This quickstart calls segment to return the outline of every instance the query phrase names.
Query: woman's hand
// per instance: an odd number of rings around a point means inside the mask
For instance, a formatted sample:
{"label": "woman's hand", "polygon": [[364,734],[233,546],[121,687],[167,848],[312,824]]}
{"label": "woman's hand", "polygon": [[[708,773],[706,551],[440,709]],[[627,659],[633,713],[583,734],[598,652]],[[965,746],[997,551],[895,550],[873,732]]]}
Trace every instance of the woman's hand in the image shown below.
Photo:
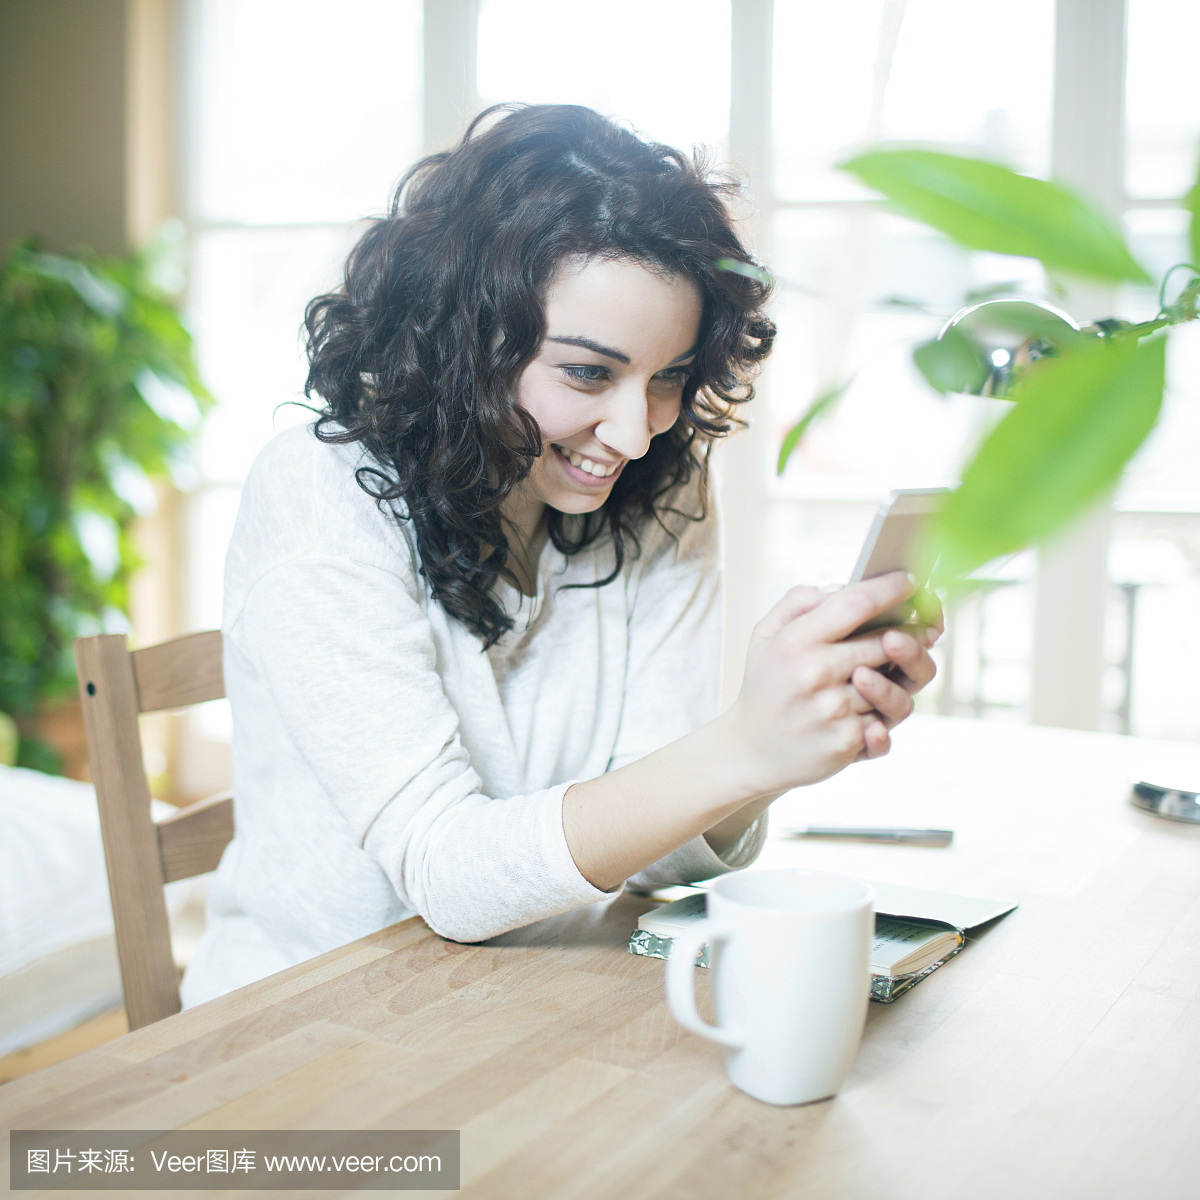
{"label": "woman's hand", "polygon": [[[936,673],[936,667],[928,652],[944,631],[944,621],[940,602],[933,592],[922,589],[913,597],[918,622],[884,631],[882,647],[890,662],[881,671],[865,666],[856,668],[850,679],[860,696],[855,708],[864,715],[874,709],[888,731],[912,713],[911,697],[928,685]],[[877,757],[878,753],[864,753],[861,757]],[[879,754],[888,751],[886,743]]]}
{"label": "woman's hand", "polygon": [[[851,638],[861,625],[913,595],[913,583],[899,572],[831,592],[794,588],[756,627],[747,658],[746,679],[737,701],[723,716],[644,758],[591,780],[571,785],[564,797],[562,817],[566,842],[582,875],[605,891],[701,833],[718,854],[723,854],[779,793],[827,777],[859,758],[884,754],[889,746],[888,729],[912,710],[911,694],[932,679],[933,667],[919,627],[883,629]],[[896,679],[884,677],[879,667],[900,671]]]}
{"label": "woman's hand", "polygon": [[[885,629],[844,640],[867,621],[915,593],[911,579],[898,572],[830,593],[807,588],[793,588],[755,629],[748,654],[745,684],[736,702],[726,715],[737,745],[743,746],[749,787],[762,796],[825,779],[856,759],[884,755],[890,746],[888,730],[912,711],[911,694],[927,684],[935,672],[927,649],[941,629],[940,609],[932,610],[923,596],[923,613],[932,623],[907,630]],[[890,679],[876,669],[886,666],[897,674]]]}

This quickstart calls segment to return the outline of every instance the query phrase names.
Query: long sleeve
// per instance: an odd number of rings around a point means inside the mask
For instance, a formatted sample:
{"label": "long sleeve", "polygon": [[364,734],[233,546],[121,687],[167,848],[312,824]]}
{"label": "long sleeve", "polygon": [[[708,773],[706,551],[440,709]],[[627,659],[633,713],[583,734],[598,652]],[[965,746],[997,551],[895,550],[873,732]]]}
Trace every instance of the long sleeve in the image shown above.
{"label": "long sleeve", "polygon": [[454,939],[473,942],[603,897],[576,869],[562,831],[561,804],[569,781],[522,796],[487,797],[459,737],[459,718],[443,691],[430,623],[401,575],[345,558],[294,559],[269,571],[252,587],[232,634],[269,690],[288,736],[349,826],[354,840],[383,869],[403,903],[420,913],[437,932]]}

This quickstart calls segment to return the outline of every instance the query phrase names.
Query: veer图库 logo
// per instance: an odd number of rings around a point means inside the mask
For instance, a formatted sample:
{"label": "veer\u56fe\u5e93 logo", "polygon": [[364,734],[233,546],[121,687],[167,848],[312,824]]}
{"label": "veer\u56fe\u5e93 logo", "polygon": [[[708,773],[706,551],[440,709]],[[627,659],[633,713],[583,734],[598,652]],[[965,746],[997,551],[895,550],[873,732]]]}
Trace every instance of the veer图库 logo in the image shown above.
{"label": "veer\u56fe\u5e93 logo", "polygon": [[366,1190],[453,1190],[459,1188],[460,1138],[458,1130],[14,1130],[10,1132],[10,1189],[19,1190],[293,1190],[343,1189]]}

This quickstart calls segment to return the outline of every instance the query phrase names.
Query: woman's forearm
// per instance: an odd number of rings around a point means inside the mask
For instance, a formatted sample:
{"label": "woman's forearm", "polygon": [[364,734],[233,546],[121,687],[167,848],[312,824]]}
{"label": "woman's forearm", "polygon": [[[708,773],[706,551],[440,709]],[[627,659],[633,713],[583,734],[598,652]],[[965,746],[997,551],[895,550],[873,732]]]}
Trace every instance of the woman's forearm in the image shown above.
{"label": "woman's forearm", "polygon": [[781,793],[775,792],[763,797],[757,798],[737,809],[730,815],[703,832],[709,846],[719,857],[723,857],[739,840],[770,805]]}
{"label": "woman's forearm", "polygon": [[568,846],[582,875],[597,888],[609,890],[695,837],[713,831],[722,849],[733,844],[755,818],[746,819],[733,836],[728,836],[747,805],[757,804],[755,817],[775,796],[762,796],[737,770],[744,757],[728,714],[634,763],[569,788],[563,800],[563,824]]}

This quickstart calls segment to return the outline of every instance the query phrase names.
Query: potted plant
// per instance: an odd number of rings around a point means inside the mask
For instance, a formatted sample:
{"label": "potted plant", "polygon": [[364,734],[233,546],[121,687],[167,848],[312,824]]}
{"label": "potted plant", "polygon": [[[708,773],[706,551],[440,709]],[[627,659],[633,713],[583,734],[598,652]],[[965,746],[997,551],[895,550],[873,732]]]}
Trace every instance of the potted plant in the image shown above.
{"label": "potted plant", "polygon": [[127,629],[128,584],[139,563],[130,531],[136,518],[154,509],[153,477],[168,475],[179,461],[211,400],[199,378],[190,338],[172,302],[183,276],[170,253],[180,245],[181,230],[171,226],[150,248],[120,259],[42,253],[32,240],[15,245],[0,268],[0,711],[13,717],[21,731],[18,764],[54,772],[62,768],[61,758],[38,732],[68,714],[76,686],[72,646],[75,636]]}

